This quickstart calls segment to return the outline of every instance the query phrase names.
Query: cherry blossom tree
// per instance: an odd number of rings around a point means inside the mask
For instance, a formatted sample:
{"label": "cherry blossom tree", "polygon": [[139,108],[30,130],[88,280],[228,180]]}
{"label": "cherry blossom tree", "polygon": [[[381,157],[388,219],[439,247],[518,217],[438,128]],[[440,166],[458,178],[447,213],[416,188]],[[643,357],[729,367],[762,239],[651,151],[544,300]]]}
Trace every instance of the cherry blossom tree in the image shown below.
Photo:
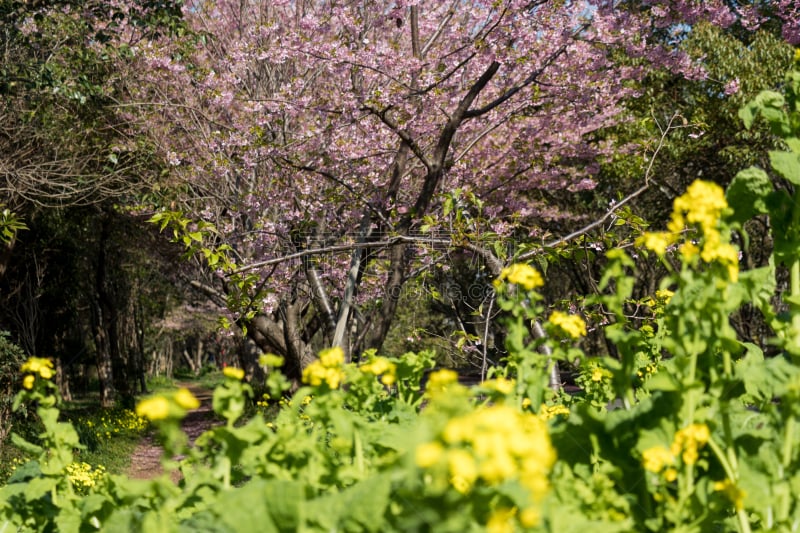
{"label": "cherry blossom tree", "polygon": [[[127,91],[119,111],[157,146],[170,171],[162,179],[171,216],[205,250],[228,250],[236,263],[224,270],[206,260],[208,277],[196,285],[233,308],[234,318],[262,350],[286,356],[293,378],[314,358],[315,349],[325,344],[341,345],[350,355],[382,346],[406,282],[446,256],[440,251],[459,248],[476,254],[487,277],[497,276],[508,255],[497,245],[520,228],[535,242],[542,221],[570,216],[547,203],[548,191],[589,191],[602,162],[619,148],[598,133],[626,119],[625,102],[637,96],[638,82],[650,68],[667,68],[691,79],[703,78],[704,68],[670,45],[664,34],[680,35],[700,20],[752,29],[764,21],[760,3],[665,1],[644,2],[511,0],[434,2],[349,0],[197,1],[186,4],[183,12],[190,31],[182,38],[138,40],[122,31],[119,38],[132,57],[119,76]],[[793,39],[792,3],[774,3],[768,7],[785,16],[785,35]]]}

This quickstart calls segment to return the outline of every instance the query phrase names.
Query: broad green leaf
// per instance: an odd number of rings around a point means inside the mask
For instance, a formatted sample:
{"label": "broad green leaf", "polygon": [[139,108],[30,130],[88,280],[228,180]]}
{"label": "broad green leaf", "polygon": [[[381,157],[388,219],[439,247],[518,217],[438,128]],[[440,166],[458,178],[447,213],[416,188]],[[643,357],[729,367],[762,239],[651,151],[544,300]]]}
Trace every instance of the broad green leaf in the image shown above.
{"label": "broad green leaf", "polygon": [[776,151],[769,151],[770,161],[775,171],[782,175],[786,179],[795,185],[800,185],[800,155],[792,152]]}
{"label": "broad green leaf", "polygon": [[792,151],[796,153],[800,153],[800,138],[795,137],[785,138],[784,140],[788,146]]}
{"label": "broad green leaf", "polygon": [[734,214],[731,218],[737,222],[743,222],[758,214],[765,214],[768,210],[766,198],[773,190],[772,183],[764,170],[756,167],[751,167],[739,172],[734,178],[728,188],[726,195],[728,203],[734,210]]}
{"label": "broad green leaf", "polygon": [[[377,474],[337,494],[330,495],[311,502],[310,511],[307,516],[323,527],[331,527],[336,530],[353,531],[384,531],[384,514],[390,502],[391,481],[388,475]],[[339,515],[336,523],[332,520],[330,514],[333,509],[338,509],[339,513],[333,512],[333,516]]]}
{"label": "broad green leaf", "polygon": [[[269,482],[256,481],[237,489],[220,492],[215,506],[215,510],[220,524],[226,531],[271,533],[281,531],[293,531],[297,528],[278,528],[273,520],[271,510],[272,506],[288,505],[288,499],[281,498],[277,501],[270,500],[273,497],[279,497],[279,490],[269,489]],[[292,510],[297,511],[302,493],[285,487],[290,495],[297,497],[296,503],[292,505],[285,512],[291,514]]]}

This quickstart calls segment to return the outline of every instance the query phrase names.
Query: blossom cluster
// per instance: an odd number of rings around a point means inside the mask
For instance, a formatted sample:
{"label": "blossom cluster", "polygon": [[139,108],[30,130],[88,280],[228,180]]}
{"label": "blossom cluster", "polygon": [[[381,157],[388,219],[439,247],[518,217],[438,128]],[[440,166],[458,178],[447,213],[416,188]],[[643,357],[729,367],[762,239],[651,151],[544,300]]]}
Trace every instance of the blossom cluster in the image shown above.
{"label": "blossom cluster", "polygon": [[170,394],[163,394],[144,399],[136,406],[136,414],[152,421],[181,418],[190,410],[197,409],[200,404],[199,400],[186,388],[181,388]]}
{"label": "blossom cluster", "polygon": [[359,366],[359,369],[363,372],[379,376],[380,376],[380,382],[387,386],[392,386],[396,381],[396,365],[388,359],[384,357],[376,356],[369,361]]}
{"label": "blossom cluster", "polygon": [[467,494],[478,484],[496,486],[509,481],[518,481],[530,493],[532,510],[549,490],[549,472],[556,459],[556,454],[551,444],[545,420],[533,414],[523,413],[507,405],[491,405],[460,416],[451,418],[434,440],[420,444],[415,451],[416,465],[427,471],[434,478],[445,479],[448,485],[460,493]]}
{"label": "blossom cluster", "polygon": [[227,366],[223,368],[223,372],[224,376],[236,380],[241,380],[244,378],[245,374],[244,370],[236,367]]}
{"label": "blossom cluster", "polygon": [[317,387],[325,384],[331,389],[337,389],[346,377],[343,369],[344,361],[344,351],[339,347],[334,347],[320,352],[319,359],[313,362],[303,370],[302,379],[304,383]]}
{"label": "blossom cluster", "polygon": [[540,409],[539,416],[544,420],[549,420],[554,418],[560,415],[569,416],[570,412],[569,408],[562,404],[556,404],[552,405],[542,404]]}
{"label": "blossom cluster", "polygon": [[559,311],[554,311],[550,316],[548,321],[559,329],[563,333],[574,339],[578,339],[586,335],[587,333],[586,325],[583,319],[577,315],[572,315]]}
{"label": "blossom cluster", "polygon": [[454,389],[462,386],[458,383],[458,373],[449,369],[442,369],[431,373],[428,378],[426,389],[426,394],[430,397],[434,398],[453,391]]}
{"label": "blossom cluster", "polygon": [[95,437],[100,441],[108,440],[116,436],[128,434],[137,434],[143,431],[147,428],[147,420],[128,409],[110,411],[99,416],[78,419],[76,423],[85,427],[94,433]]}
{"label": "blossom cluster", "polygon": [[504,268],[495,282],[495,288],[498,288],[504,280],[509,283],[517,285],[527,290],[533,290],[544,285],[544,281],[540,273],[528,264],[516,263]]}
{"label": "blossom cluster", "polygon": [[105,467],[101,465],[94,467],[87,463],[83,462],[79,463],[75,462],[66,466],[66,476],[76,492],[80,494],[85,494],[106,479],[107,475]]}
{"label": "blossom cluster", "polygon": [[679,456],[684,465],[692,465],[696,463],[699,457],[699,450],[710,440],[710,430],[705,424],[694,423],[677,431],[669,448],[662,445],[653,446],[643,451],[642,456],[642,463],[645,470],[658,474],[662,474],[667,481],[674,481],[677,477],[677,460]]}
{"label": "blossom cluster", "polygon": [[53,369],[53,362],[49,359],[37,357],[32,357],[22,364],[20,369],[23,374],[26,374],[23,379],[23,387],[29,390],[33,388],[36,376],[38,376],[46,380],[51,379],[55,373]]}
{"label": "blossom cluster", "polygon": [[686,226],[697,229],[701,237],[700,242],[685,240],[678,248],[679,253],[686,262],[694,262],[698,256],[706,264],[717,263],[726,267],[729,279],[735,282],[738,278],[738,265],[739,257],[737,249],[729,242],[729,236],[720,230],[720,220],[723,214],[728,208],[723,189],[717,184],[697,179],[690,185],[685,194],[675,199],[671,218],[666,231],[645,233],[638,242],[662,257],[669,247],[679,242]]}

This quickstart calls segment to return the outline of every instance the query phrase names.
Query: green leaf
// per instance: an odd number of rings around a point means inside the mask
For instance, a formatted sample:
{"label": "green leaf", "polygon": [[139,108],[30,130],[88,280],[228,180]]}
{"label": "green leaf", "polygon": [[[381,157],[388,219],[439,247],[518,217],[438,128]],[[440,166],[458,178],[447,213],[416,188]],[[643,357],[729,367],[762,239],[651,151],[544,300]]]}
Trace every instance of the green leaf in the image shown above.
{"label": "green leaf", "polygon": [[[289,505],[288,510],[297,510],[299,505],[302,501],[302,492],[290,489],[288,485],[293,482],[286,482],[286,494],[298,497],[294,504],[280,496],[280,491],[270,487],[268,482],[256,481],[234,490],[221,492],[215,504],[215,510],[224,531],[255,531],[267,533],[297,530],[296,527],[286,529],[278,527],[273,520],[271,510],[272,506]],[[274,497],[279,498],[277,502],[270,499]],[[283,512],[276,509],[278,513]]]}
{"label": "green leaf", "polygon": [[769,151],[770,161],[773,169],[793,184],[800,185],[800,155],[792,152],[776,151]]}
{"label": "green leaf", "polygon": [[791,150],[796,153],[800,153],[800,138],[795,137],[785,138],[784,140],[790,149]]}
{"label": "green leaf", "polygon": [[270,502],[269,509],[269,514],[280,531],[297,531],[302,518],[302,505],[304,502],[304,494],[302,485],[294,481],[279,480],[270,482],[264,489],[264,500]]}
{"label": "green leaf", "polygon": [[[33,455],[38,455],[43,452],[43,448],[35,444],[29,442],[22,437],[17,434],[12,432],[11,435],[11,440],[14,445],[21,450],[29,453]],[[37,467],[38,469],[38,462]]]}
{"label": "green leaf", "polygon": [[41,476],[41,470],[38,461],[32,460],[15,469],[8,481],[9,484],[24,482],[37,477]]}
{"label": "green leaf", "polygon": [[758,214],[763,214],[769,212],[766,200],[768,196],[773,190],[772,183],[764,170],[756,167],[751,167],[739,172],[734,178],[728,188],[726,195],[728,203],[734,210],[734,214],[731,218],[737,222],[743,222]]}
{"label": "green leaf", "polygon": [[[356,531],[385,531],[384,514],[390,502],[391,485],[389,476],[380,474],[369,478],[339,493],[324,497],[314,501],[308,514],[309,518],[313,517],[322,526],[331,530]],[[330,519],[334,517],[339,519],[335,522]]]}
{"label": "green leaf", "polygon": [[58,484],[59,480],[54,477],[40,477],[31,479],[27,482],[24,491],[25,498],[30,501],[36,500],[51,492]]}

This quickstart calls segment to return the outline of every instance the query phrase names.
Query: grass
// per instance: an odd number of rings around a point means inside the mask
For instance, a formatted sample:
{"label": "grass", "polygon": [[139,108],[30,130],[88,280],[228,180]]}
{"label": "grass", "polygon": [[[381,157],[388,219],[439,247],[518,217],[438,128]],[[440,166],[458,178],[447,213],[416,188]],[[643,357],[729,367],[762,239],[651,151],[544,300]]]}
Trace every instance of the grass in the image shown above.
{"label": "grass", "polygon": [[99,409],[96,404],[84,402],[69,402],[62,410],[62,416],[72,422],[85,449],[77,451],[75,455],[76,462],[84,462],[94,466],[103,466],[109,473],[116,474],[124,473],[130,465],[131,456],[142,437],[149,429],[147,422],[134,414],[133,410],[121,408]]}
{"label": "grass", "polygon": [[157,393],[162,392],[173,389],[176,387],[174,379],[170,377],[164,376],[155,376],[147,378],[147,390],[151,393]]}
{"label": "grass", "polygon": [[217,370],[213,370],[202,375],[197,379],[196,384],[200,387],[212,390],[225,381],[225,377],[222,371]]}

